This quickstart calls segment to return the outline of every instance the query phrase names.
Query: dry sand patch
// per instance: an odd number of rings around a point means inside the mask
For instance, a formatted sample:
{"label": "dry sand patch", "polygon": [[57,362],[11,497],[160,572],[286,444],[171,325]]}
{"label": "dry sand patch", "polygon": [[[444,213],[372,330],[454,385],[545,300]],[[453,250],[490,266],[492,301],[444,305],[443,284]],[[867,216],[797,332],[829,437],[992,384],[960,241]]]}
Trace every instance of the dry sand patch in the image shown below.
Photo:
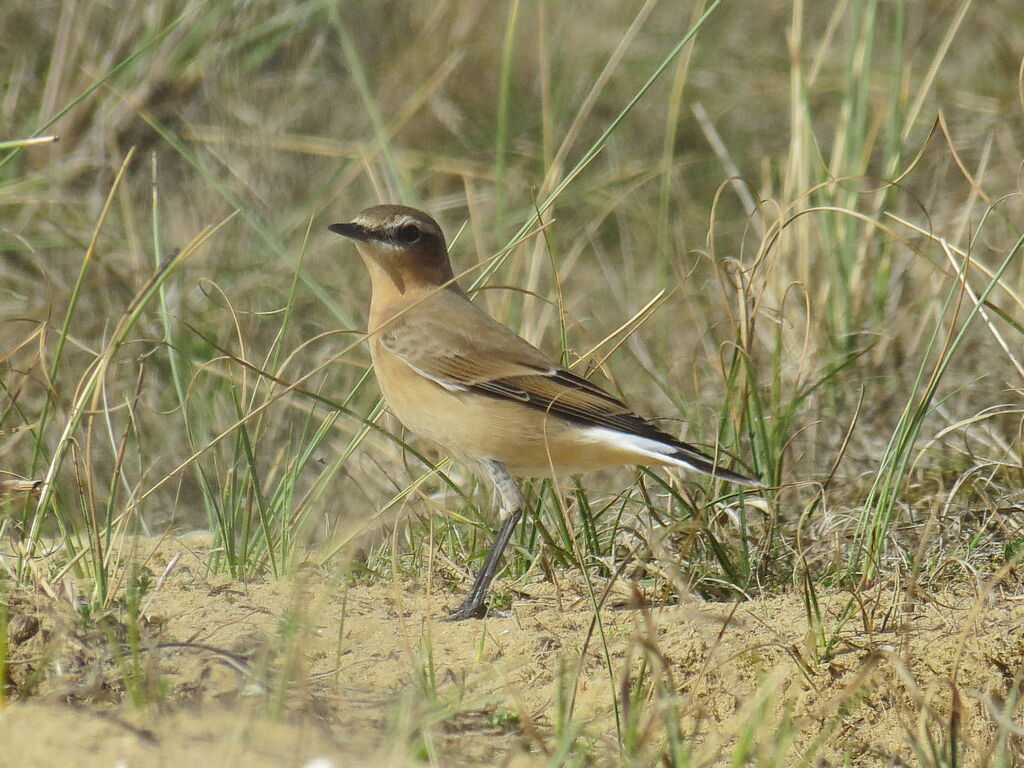
{"label": "dry sand patch", "polygon": [[658,608],[604,607],[598,627],[585,590],[561,583],[558,598],[547,583],[529,584],[530,598],[517,601],[509,615],[453,624],[438,620],[457,596],[429,592],[423,584],[346,585],[314,571],[276,582],[242,583],[220,576],[206,579],[195,547],[173,539],[162,542],[148,565],[157,575],[176,553],[182,555],[170,575],[142,599],[143,618],[135,663],[126,651],[132,640],[117,611],[86,626],[67,608],[24,590],[9,594],[9,703],[0,713],[0,740],[25,765],[63,765],[72,753],[80,766],[206,765],[303,765],[321,756],[338,765],[406,765],[432,757],[445,765],[544,764],[565,736],[558,709],[571,700],[578,750],[588,749],[597,764],[617,764],[616,719],[638,733],[637,754],[655,761],[664,744],[665,713],[674,708],[699,765],[727,762],[739,734],[753,725],[754,743],[798,755],[823,734],[824,744],[815,754],[831,762],[849,754],[855,765],[886,765],[892,757],[913,760],[912,739],[942,733],[955,709],[966,764],[978,764],[995,733],[999,709],[1024,669],[1024,610],[1014,599],[993,593],[980,599],[969,588],[922,596],[910,609],[879,588],[842,623],[850,596],[836,592],[821,599],[825,637],[837,637],[826,657],[816,661],[802,596],[794,593],[736,604],[692,602]]}

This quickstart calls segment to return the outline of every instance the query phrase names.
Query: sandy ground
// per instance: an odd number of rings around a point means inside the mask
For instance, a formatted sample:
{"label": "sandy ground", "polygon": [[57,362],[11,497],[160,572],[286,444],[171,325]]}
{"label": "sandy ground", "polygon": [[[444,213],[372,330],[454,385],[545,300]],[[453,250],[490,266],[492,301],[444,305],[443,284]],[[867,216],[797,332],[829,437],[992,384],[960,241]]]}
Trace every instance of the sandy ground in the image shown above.
{"label": "sandy ground", "polygon": [[[147,563],[156,583],[170,559],[179,556],[171,575],[145,593],[137,640],[120,609],[84,624],[66,603],[26,591],[9,593],[7,701],[0,713],[0,744],[19,765],[64,766],[73,754],[75,766],[326,766],[375,765],[530,765],[557,764],[562,749],[573,749],[594,765],[629,763],[616,747],[616,719],[628,737],[636,764],[655,765],[664,747],[666,715],[676,713],[683,743],[695,765],[729,764],[739,740],[794,764],[813,747],[815,765],[834,765],[845,753],[856,766],[914,763],[914,745],[942,739],[956,721],[965,765],[980,764],[992,742],[1007,695],[1024,670],[1024,608],[1009,595],[968,589],[919,596],[912,605],[880,588],[859,602],[840,592],[821,597],[823,643],[809,630],[803,600],[798,593],[736,604],[692,602],[660,608],[638,608],[627,584],[615,586],[596,623],[585,586],[563,581],[557,593],[545,582],[524,586],[508,615],[454,624],[437,621],[459,598],[421,584],[350,585],[314,572],[272,583],[239,583],[222,576],[206,579],[193,541],[166,540]],[[112,653],[135,646],[137,653]]]}

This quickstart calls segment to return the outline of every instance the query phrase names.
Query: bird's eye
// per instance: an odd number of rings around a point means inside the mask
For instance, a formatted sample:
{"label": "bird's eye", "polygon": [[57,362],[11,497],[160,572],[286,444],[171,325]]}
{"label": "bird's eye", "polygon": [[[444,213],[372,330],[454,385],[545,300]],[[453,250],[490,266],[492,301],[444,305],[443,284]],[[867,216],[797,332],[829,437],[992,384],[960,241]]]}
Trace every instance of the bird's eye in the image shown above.
{"label": "bird's eye", "polygon": [[414,225],[406,225],[398,228],[395,232],[395,237],[398,242],[405,244],[412,244],[416,242],[420,239],[422,234],[418,227]]}

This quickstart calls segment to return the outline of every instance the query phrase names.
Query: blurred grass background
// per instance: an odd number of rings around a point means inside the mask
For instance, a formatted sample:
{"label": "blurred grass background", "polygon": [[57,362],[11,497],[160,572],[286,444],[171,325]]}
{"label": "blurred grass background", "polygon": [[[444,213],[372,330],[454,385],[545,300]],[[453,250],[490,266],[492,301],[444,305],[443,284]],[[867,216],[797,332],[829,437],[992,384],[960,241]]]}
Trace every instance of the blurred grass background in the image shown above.
{"label": "blurred grass background", "polygon": [[[211,528],[217,536],[209,567],[242,576],[278,575],[307,560],[332,567],[359,548],[367,574],[420,573],[435,551],[456,590],[486,549],[492,517],[488,495],[455,465],[441,481],[403,447],[400,426],[381,415],[361,336],[368,300],[368,282],[352,249],[324,229],[373,203],[399,202],[424,208],[443,223],[465,283],[487,276],[476,299],[531,341],[563,357],[687,440],[722,446],[780,489],[758,499],[722,499],[703,481],[623,469],[574,482],[532,484],[533,524],[520,531],[508,576],[560,564],[605,574],[627,571],[665,597],[693,587],[710,596],[748,595],[828,578],[848,585],[909,570],[917,579],[1005,566],[1020,550],[1022,331],[1019,186],[1024,12],[1015,2],[887,2],[724,4],[495,2],[381,3],[9,2],[0,49],[0,138],[11,142],[0,153],[0,471],[47,483],[38,496],[7,498],[2,526],[8,575],[56,582],[73,572],[92,602],[107,605],[123,583],[124,534]],[[513,239],[540,209],[544,234]],[[19,147],[17,140],[49,135],[58,143]]]}

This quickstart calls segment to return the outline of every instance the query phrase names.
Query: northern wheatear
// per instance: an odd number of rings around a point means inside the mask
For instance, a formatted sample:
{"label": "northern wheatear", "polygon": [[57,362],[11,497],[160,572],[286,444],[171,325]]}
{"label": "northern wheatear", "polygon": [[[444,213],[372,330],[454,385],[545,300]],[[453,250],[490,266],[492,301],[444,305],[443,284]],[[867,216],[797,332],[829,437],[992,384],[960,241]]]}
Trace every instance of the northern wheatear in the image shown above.
{"label": "northern wheatear", "polygon": [[463,603],[450,615],[454,620],[484,615],[484,600],[507,543],[523,513],[524,498],[514,477],[546,477],[575,474],[619,464],[660,465],[693,469],[736,483],[759,486],[759,482],[718,465],[718,460],[677,439],[630,411],[622,401],[558,364],[472,303],[455,281],[442,230],[428,214],[404,206],[380,205],[363,210],[352,222],[331,225],[329,230],[354,240],[372,280],[368,335],[372,363],[381,391],[394,415],[409,429],[482,469],[494,484],[501,499],[501,525],[487,557]]}

